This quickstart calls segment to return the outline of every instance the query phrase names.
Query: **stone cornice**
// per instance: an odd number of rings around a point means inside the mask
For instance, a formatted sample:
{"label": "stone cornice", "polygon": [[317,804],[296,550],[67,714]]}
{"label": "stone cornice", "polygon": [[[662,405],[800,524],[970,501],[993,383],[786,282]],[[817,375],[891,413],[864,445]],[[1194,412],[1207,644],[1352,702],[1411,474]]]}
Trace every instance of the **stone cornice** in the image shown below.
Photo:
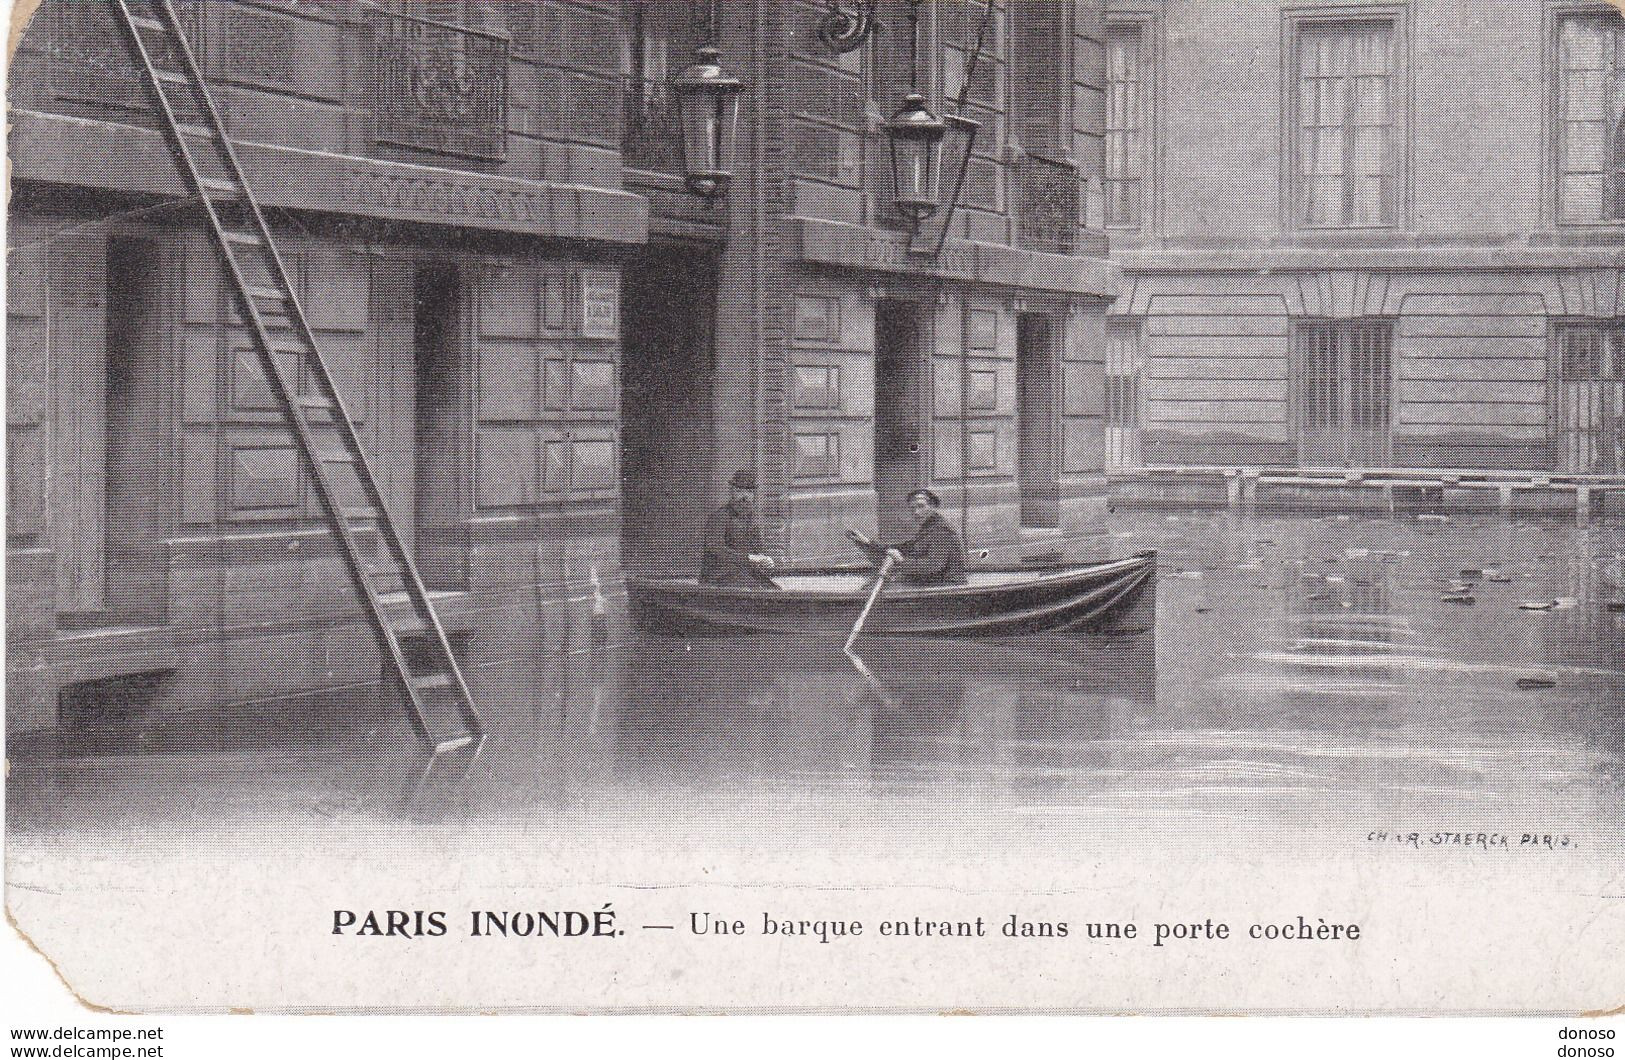
{"label": "stone cornice", "polygon": [[928,279],[942,279],[1065,295],[1111,298],[1117,295],[1122,272],[1114,262],[1099,258],[1056,255],[991,244],[949,240],[938,258],[925,258],[909,254],[906,235],[848,223],[793,216],[786,221],[793,228],[794,253],[806,263],[888,274],[901,274]]}
{"label": "stone cornice", "polygon": [[[644,197],[617,189],[540,182],[239,141],[235,146],[257,199],[270,206],[534,235],[554,239],[631,244],[643,244],[648,238],[648,203]],[[32,181],[133,193],[181,197],[189,193],[166,140],[157,130],[31,111],[12,111],[8,142],[13,181]]]}

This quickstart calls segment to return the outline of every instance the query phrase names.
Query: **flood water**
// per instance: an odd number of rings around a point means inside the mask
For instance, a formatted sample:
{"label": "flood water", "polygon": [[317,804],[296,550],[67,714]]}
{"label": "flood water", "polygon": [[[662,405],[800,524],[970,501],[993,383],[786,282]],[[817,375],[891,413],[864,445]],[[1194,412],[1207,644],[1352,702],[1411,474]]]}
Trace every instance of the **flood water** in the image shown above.
{"label": "flood water", "polygon": [[1624,852],[1625,738],[1625,526],[1484,518],[1243,517],[1227,514],[1116,513],[1109,536],[1067,542],[1073,553],[1122,556],[1150,546],[1161,553],[1155,631],[986,642],[867,640],[859,649],[870,676],[846,662],[837,644],[778,638],[681,639],[639,636],[472,676],[492,731],[477,755],[425,763],[397,710],[334,717],[252,711],[120,738],[56,738],[13,744],[6,807],[13,857],[43,867],[51,852],[153,841],[229,853],[278,842],[384,858],[403,835],[420,847],[537,843],[584,835],[656,849],[777,855],[1018,856],[1055,850],[1256,848],[1279,854],[1356,849],[1386,832],[1455,830],[1562,836],[1591,850]]}

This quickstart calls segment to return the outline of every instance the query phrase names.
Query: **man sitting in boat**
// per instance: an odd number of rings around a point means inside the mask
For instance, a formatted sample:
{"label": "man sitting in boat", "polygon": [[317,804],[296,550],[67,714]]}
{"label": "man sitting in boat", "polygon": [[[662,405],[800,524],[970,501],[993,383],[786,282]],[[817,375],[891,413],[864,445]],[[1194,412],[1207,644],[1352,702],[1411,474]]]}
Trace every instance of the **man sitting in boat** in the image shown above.
{"label": "man sitting in boat", "polygon": [[848,536],[864,550],[877,566],[888,556],[893,560],[895,574],[906,584],[917,586],[966,585],[966,555],[961,539],[940,513],[941,501],[937,494],[921,487],[908,495],[909,509],[919,528],[912,540],[892,546],[879,545],[857,530],[848,530]]}
{"label": "man sitting in boat", "polygon": [[774,566],[773,558],[764,553],[761,535],[755,516],[756,477],[752,470],[740,470],[730,478],[730,501],[708,517],[699,579],[701,584],[737,587],[775,589],[780,588],[767,574]]}

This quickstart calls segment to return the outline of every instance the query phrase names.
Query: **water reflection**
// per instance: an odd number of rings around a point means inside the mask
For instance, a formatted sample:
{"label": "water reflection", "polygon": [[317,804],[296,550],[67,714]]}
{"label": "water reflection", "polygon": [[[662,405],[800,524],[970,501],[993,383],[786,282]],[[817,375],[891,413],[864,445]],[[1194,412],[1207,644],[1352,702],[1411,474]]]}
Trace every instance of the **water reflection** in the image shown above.
{"label": "water reflection", "polygon": [[[142,734],[76,735],[13,747],[7,824],[22,837],[139,830],[250,837],[271,828],[312,841],[367,829],[436,826],[494,837],[615,829],[717,848],[771,844],[788,851],[862,846],[897,852],[1004,845],[1015,852],[1120,840],[1230,843],[1243,834],[1288,848],[1312,836],[1339,845],[1370,827],[1438,824],[1567,830],[1617,842],[1625,756],[1625,615],[1616,612],[1625,532],[1618,523],[1459,522],[1139,515],[1119,521],[1117,548],[1158,547],[1162,560],[1156,632],[1114,637],[1054,636],[1001,642],[870,638],[854,667],[832,639],[640,637],[607,646],[551,625],[539,630],[533,657],[475,672],[476,692],[492,726],[484,745],[425,763],[398,712],[373,706],[193,717]],[[1520,610],[1527,600],[1562,601],[1549,611]]]}

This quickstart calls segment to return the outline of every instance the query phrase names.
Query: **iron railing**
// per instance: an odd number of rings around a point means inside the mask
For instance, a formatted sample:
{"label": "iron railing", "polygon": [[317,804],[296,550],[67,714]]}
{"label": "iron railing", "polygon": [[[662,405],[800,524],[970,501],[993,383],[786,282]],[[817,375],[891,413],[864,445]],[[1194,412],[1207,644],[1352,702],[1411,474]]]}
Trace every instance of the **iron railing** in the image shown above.
{"label": "iron railing", "polygon": [[504,158],[507,129],[509,40],[506,36],[433,20],[375,9],[369,12],[374,70],[374,138],[380,144],[494,162]]}
{"label": "iron railing", "polygon": [[1080,185],[1076,169],[1072,164],[1029,154],[1011,168],[1015,192],[1016,245],[1027,249],[1058,254],[1075,253],[1080,222]]}
{"label": "iron railing", "polygon": [[668,78],[626,77],[623,88],[623,119],[621,148],[625,164],[631,167],[658,172],[679,173],[683,172],[682,133],[677,102]]}

